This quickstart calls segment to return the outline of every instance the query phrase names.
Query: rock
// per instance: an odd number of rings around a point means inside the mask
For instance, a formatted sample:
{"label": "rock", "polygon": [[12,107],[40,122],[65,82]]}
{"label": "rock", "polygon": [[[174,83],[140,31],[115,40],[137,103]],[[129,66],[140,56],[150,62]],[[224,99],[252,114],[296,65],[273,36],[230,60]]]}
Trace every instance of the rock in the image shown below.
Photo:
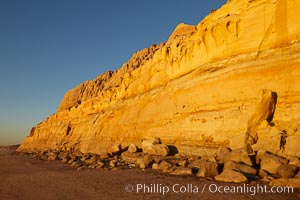
{"label": "rock", "polygon": [[[156,157],[152,155],[147,154],[142,157],[144,158],[141,158],[137,159],[136,164],[142,169],[144,169],[148,167],[154,163],[156,159]],[[157,162],[159,162],[158,160]]]}
{"label": "rock", "polygon": [[77,159],[74,158],[70,158],[72,159],[68,160],[68,162],[66,163],[71,164]]}
{"label": "rock", "polygon": [[159,166],[158,164],[160,170],[165,173],[169,173],[173,171],[174,169],[173,170],[173,165],[168,162],[164,160],[162,160],[159,164]]}
{"label": "rock", "polygon": [[154,155],[165,156],[169,155],[170,151],[168,147],[169,146],[167,146],[163,144],[155,144],[151,146],[143,146],[143,152],[146,153]]}
{"label": "rock", "polygon": [[228,161],[229,160],[228,156],[231,151],[231,149],[227,147],[221,147],[217,150],[216,155],[216,159],[221,162],[224,163]]}
{"label": "rock", "polygon": [[136,162],[138,158],[142,158],[144,154],[140,152],[137,153],[123,152],[121,155],[122,160],[128,163],[132,163],[132,164],[136,163]]}
{"label": "rock", "polygon": [[179,160],[176,164],[178,165],[176,166],[186,167],[188,165],[188,161],[186,160]]}
{"label": "rock", "polygon": [[58,155],[56,153],[52,152],[48,153],[48,160],[54,160],[58,158]]}
{"label": "rock", "polygon": [[257,133],[258,128],[263,121],[266,120],[269,122],[272,121],[274,113],[277,100],[277,93],[270,90],[265,89],[261,89],[261,98],[257,105],[256,106],[255,110],[250,119],[248,120],[247,127],[245,142],[247,153],[252,153],[252,145],[256,143],[258,138]]}
{"label": "rock", "polygon": [[239,163],[243,163],[247,165],[251,166],[253,165],[252,161],[247,152],[244,151],[240,149],[241,150],[235,150],[228,153],[230,154],[227,154],[229,160],[234,161]]}
{"label": "rock", "polygon": [[175,167],[171,173],[169,174],[176,175],[190,175],[192,174],[192,170],[190,168],[184,167]]}
{"label": "rock", "polygon": [[96,164],[93,164],[86,166],[91,169],[94,169],[98,167],[98,165]]}
{"label": "rock", "polygon": [[128,152],[133,153],[137,152],[138,149],[135,144],[131,143],[128,148]]}
{"label": "rock", "polygon": [[67,162],[71,159],[67,157],[64,158],[60,161],[63,163],[69,163]]}
{"label": "rock", "polygon": [[220,174],[216,176],[215,175],[215,180],[224,182],[228,182],[239,183],[246,182],[247,180],[247,179],[242,173],[235,171],[226,170],[224,171]]}
{"label": "rock", "polygon": [[169,148],[166,145],[162,144],[161,145],[161,140],[158,138],[156,138],[152,140],[143,140],[142,145],[143,152],[146,153],[150,154],[155,155],[167,156],[170,152]]}
{"label": "rock", "polygon": [[300,168],[300,161],[298,157],[293,156],[288,159],[289,160],[288,164],[298,166],[296,167]]}
{"label": "rock", "polygon": [[252,166],[252,161],[247,152],[246,152],[242,149],[240,149],[232,151],[227,147],[222,147],[218,149],[216,153],[216,159],[221,162],[224,163],[228,162],[229,161],[234,161],[246,164]]}
{"label": "rock", "polygon": [[288,136],[286,139],[286,143],[284,147],[284,150],[288,155],[300,157],[300,135],[291,135],[293,136]]}
{"label": "rock", "polygon": [[112,160],[109,162],[109,166],[112,168],[116,167],[117,163],[117,160]]}
{"label": "rock", "polygon": [[262,129],[258,129],[257,133],[258,139],[256,144],[252,145],[252,149],[255,151],[267,151],[272,153],[275,154],[280,151],[281,151],[281,144],[280,146],[282,135],[282,131],[281,131],[275,127],[269,127]]}
{"label": "rock", "polygon": [[283,164],[279,166],[276,170],[278,176],[282,178],[291,178],[295,176],[298,171],[298,170],[297,166],[293,165],[285,164]]}
{"label": "rock", "polygon": [[95,168],[99,168],[97,169],[102,168],[106,165],[102,162],[100,161],[99,161],[97,161],[96,165],[97,163],[97,167]]}
{"label": "rock", "polygon": [[212,155],[208,156],[203,156],[202,155],[201,160],[205,161],[216,162],[217,162],[216,157],[215,155]]}
{"label": "rock", "polygon": [[105,153],[104,154],[100,154],[99,157],[101,159],[107,159],[111,157],[109,154]]}
{"label": "rock", "polygon": [[112,146],[110,152],[111,150],[111,153],[115,154],[120,152],[121,150],[121,146],[119,143],[118,145],[114,145]]}
{"label": "rock", "polygon": [[83,162],[79,160],[75,161],[71,164],[71,167],[78,168],[84,165],[84,162]]}
{"label": "rock", "polygon": [[274,155],[270,153],[263,153],[259,152],[257,156],[257,164],[261,163],[260,164],[260,169],[264,170],[271,174],[275,175],[278,172],[275,170],[283,164],[287,164],[288,162],[287,160],[281,157]]}
{"label": "rock", "polygon": [[199,166],[199,171],[198,169],[197,176],[200,177],[209,177],[213,178],[218,175],[218,167],[217,163],[213,162],[205,161],[203,162],[201,162]]}
{"label": "rock", "polygon": [[264,170],[260,169],[259,172],[259,176],[264,179],[268,177],[269,174]]}
{"label": "rock", "polygon": [[238,163],[234,161],[228,161],[230,162],[226,162],[224,165],[223,171],[227,170],[230,171],[236,171],[241,173],[248,178],[253,179],[254,179],[257,174],[257,170],[251,167],[244,164]]}
{"label": "rock", "polygon": [[152,168],[152,169],[157,170],[161,168],[159,166],[158,163],[153,163]]}
{"label": "rock", "polygon": [[145,169],[147,167],[145,163],[142,158],[138,158],[136,162],[136,165],[141,169]]}
{"label": "rock", "polygon": [[[279,130],[289,130],[290,125],[299,123],[300,116],[299,93],[300,89],[299,78],[300,70],[299,57],[300,41],[299,32],[300,2],[295,0],[274,2],[268,1],[239,1],[235,0],[227,3],[219,9],[209,15],[196,26],[181,25],[176,28],[167,41],[157,45],[152,45],[137,52],[115,72],[110,71],[98,76],[94,79],[82,83],[66,92],[56,112],[34,127],[18,149],[19,152],[61,148],[63,143],[65,148],[73,152],[107,152],[111,146],[117,144],[128,145],[134,141],[137,145],[145,138],[157,137],[175,146],[182,155],[196,155],[201,156],[213,154],[216,150],[215,145],[226,145],[234,150],[232,141],[242,145],[246,142],[242,133],[254,134],[255,142],[255,129],[265,120],[271,124],[283,124]],[[292,156],[299,156],[299,131],[294,131],[297,126],[289,133],[282,154]],[[257,94],[261,88],[268,88],[277,93],[279,101],[273,117],[272,110],[272,100],[266,103],[263,98],[256,104]],[[270,91],[265,91],[267,97]],[[283,5],[288,2],[288,6]]]}

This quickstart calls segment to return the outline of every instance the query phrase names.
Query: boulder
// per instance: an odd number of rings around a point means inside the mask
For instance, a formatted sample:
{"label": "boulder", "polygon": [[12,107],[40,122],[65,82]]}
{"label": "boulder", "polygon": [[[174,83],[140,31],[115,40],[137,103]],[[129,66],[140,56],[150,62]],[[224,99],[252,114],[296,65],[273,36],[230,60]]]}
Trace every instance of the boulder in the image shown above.
{"label": "boulder", "polygon": [[128,148],[128,152],[133,153],[137,152],[138,149],[136,145],[132,143],[131,143]]}
{"label": "boulder", "polygon": [[254,179],[257,174],[257,170],[250,166],[244,164],[238,163],[234,161],[228,161],[230,162],[226,162],[224,165],[223,171],[236,171],[241,173],[248,178],[253,179]]}
{"label": "boulder", "polygon": [[286,139],[286,143],[284,147],[284,152],[288,155],[300,157],[300,135],[291,135],[293,136],[288,136]]}
{"label": "boulder", "polygon": [[166,156],[169,155],[170,151],[167,145],[161,144],[155,144],[151,146],[143,146],[143,152],[146,153],[154,155]]}
{"label": "boulder", "polygon": [[257,161],[256,159],[257,164],[260,164],[260,169],[264,170],[271,174],[276,175],[277,173],[277,168],[281,166],[283,164],[287,164],[288,162],[289,161],[284,158],[279,156],[274,155],[270,153],[259,152],[257,155]]}
{"label": "boulder", "polygon": [[251,166],[253,165],[252,161],[247,152],[241,149],[237,150],[235,150],[228,153],[228,160],[234,161],[239,163],[243,163],[247,165]]}
{"label": "boulder", "polygon": [[246,182],[247,180],[247,179],[242,173],[235,171],[226,170],[224,171],[220,174],[216,176],[215,175],[215,180],[224,182],[228,182],[239,183]]}
{"label": "boulder", "polygon": [[258,175],[262,178],[264,179],[268,177],[269,174],[264,170],[260,169],[259,172],[259,174]]}
{"label": "boulder", "polygon": [[248,154],[244,149],[240,149],[232,151],[230,148],[226,147],[222,147],[218,149],[216,153],[216,160],[221,161],[219,162],[225,163],[229,161],[235,161],[240,163],[244,163],[244,164],[252,166],[253,164],[251,159]]}
{"label": "boulder", "polygon": [[136,162],[138,158],[142,158],[144,154],[141,152],[135,153],[131,153],[127,151],[128,152],[123,152],[121,155],[121,159],[126,162],[129,163],[136,163]]}
{"label": "boulder", "polygon": [[289,160],[289,164],[292,165],[294,165],[298,167],[299,169],[300,167],[300,161],[298,157],[294,156],[291,157],[287,160]]}
{"label": "boulder", "polygon": [[51,152],[49,153],[48,154],[48,160],[54,160],[58,158],[58,157],[57,153]]}
{"label": "boulder", "polygon": [[174,169],[173,170],[173,165],[166,161],[167,160],[162,160],[159,164],[159,166],[158,164],[160,170],[165,173],[169,173],[173,171]]}
{"label": "boulder", "polygon": [[253,149],[252,150],[252,145],[256,143],[258,138],[257,133],[258,128],[263,121],[266,120],[269,122],[272,121],[276,105],[277,99],[277,93],[267,89],[263,89],[259,92],[261,92],[260,97],[261,97],[258,103],[257,104],[254,112],[250,118],[247,123],[247,128],[245,140],[245,146],[247,153],[252,153]]}
{"label": "boulder", "polygon": [[112,168],[116,167],[118,161],[116,160],[112,160],[109,162],[109,166]]}
{"label": "boulder", "polygon": [[101,161],[98,160],[96,164],[97,164],[97,168],[96,166],[97,169],[102,168],[106,165]]}
{"label": "boulder", "polygon": [[298,170],[297,166],[293,165],[285,164],[283,164],[277,168],[276,171],[277,175],[282,178],[291,178],[295,176],[297,174]]}
{"label": "boulder", "polygon": [[229,156],[228,156],[231,151],[231,149],[227,147],[221,147],[217,150],[216,155],[216,160],[217,160],[223,163],[227,162],[229,160]]}
{"label": "boulder", "polygon": [[281,139],[283,135],[282,134],[283,132],[275,127],[267,126],[269,127],[258,129],[257,133],[258,137],[256,144],[252,145],[252,149],[255,151],[261,151],[270,152],[274,154],[280,151],[282,147],[281,144]]}
{"label": "boulder", "polygon": [[119,144],[117,145],[113,145],[110,150],[111,153],[116,154],[120,152],[121,150],[121,145]]}
{"label": "boulder", "polygon": [[197,176],[200,177],[209,177],[213,178],[218,175],[218,164],[214,162],[205,161],[201,161],[203,162],[200,162],[198,168],[199,166],[199,169],[197,173]]}

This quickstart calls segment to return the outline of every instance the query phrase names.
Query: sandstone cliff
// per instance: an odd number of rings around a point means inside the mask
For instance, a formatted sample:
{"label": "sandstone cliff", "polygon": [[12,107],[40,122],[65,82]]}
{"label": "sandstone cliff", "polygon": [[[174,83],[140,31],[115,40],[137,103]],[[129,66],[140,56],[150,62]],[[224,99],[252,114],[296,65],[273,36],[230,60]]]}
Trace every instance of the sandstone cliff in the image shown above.
{"label": "sandstone cliff", "polygon": [[276,107],[271,120],[261,118],[255,121],[255,141],[254,150],[266,150],[279,154],[300,156],[300,22],[300,2],[295,0],[230,0],[218,10],[213,11],[196,26],[179,24],[166,42],[159,45],[153,45],[134,54],[131,59],[115,72],[108,72],[91,81],[87,81],[66,93],[57,112],[36,126],[20,147],[19,151],[65,148],[74,148],[83,152],[98,153],[108,151],[111,145],[120,144],[124,147],[133,142],[139,146],[142,139],[158,137],[166,144],[173,145],[183,154],[192,154],[205,155],[214,153],[219,146],[228,146],[235,149],[243,146],[247,130],[251,130],[249,123],[257,111],[256,106],[260,97],[259,93],[263,88],[277,93]]}

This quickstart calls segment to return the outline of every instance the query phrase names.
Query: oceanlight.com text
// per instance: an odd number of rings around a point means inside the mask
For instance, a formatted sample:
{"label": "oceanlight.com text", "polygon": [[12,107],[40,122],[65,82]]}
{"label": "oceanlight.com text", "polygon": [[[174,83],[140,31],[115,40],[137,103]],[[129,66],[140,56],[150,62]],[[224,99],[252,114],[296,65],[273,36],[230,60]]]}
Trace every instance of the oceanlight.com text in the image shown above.
{"label": "oceanlight.com text", "polygon": [[214,183],[212,184],[194,185],[196,184],[178,184],[168,185],[160,183],[144,184],[139,183],[137,184],[128,184],[124,187],[126,192],[133,192],[139,194],[160,194],[164,195],[168,193],[186,193],[195,194],[207,192],[212,193],[222,193],[226,194],[230,193],[235,194],[244,194],[255,195],[259,193],[275,194],[277,193],[281,194],[285,193],[286,194],[290,194],[294,193],[294,188],[290,186],[271,186],[258,184],[252,185],[254,184],[230,185],[219,185]]}

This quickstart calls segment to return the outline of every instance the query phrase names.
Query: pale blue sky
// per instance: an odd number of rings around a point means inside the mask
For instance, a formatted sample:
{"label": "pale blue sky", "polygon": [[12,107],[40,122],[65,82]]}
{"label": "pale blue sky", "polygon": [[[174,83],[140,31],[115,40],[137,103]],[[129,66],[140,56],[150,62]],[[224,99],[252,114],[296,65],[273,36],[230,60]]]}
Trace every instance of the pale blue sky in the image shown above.
{"label": "pale blue sky", "polygon": [[64,93],[82,82],[91,79],[108,70],[115,70],[128,60],[135,51],[166,40],[178,23],[197,24],[213,9],[219,8],[227,0],[212,0],[208,1],[194,0],[153,0],[149,1],[137,0],[11,0],[0,0],[0,89],[1,93],[0,104],[0,145],[21,143],[24,138],[28,135],[31,128],[51,114],[55,113]]}

